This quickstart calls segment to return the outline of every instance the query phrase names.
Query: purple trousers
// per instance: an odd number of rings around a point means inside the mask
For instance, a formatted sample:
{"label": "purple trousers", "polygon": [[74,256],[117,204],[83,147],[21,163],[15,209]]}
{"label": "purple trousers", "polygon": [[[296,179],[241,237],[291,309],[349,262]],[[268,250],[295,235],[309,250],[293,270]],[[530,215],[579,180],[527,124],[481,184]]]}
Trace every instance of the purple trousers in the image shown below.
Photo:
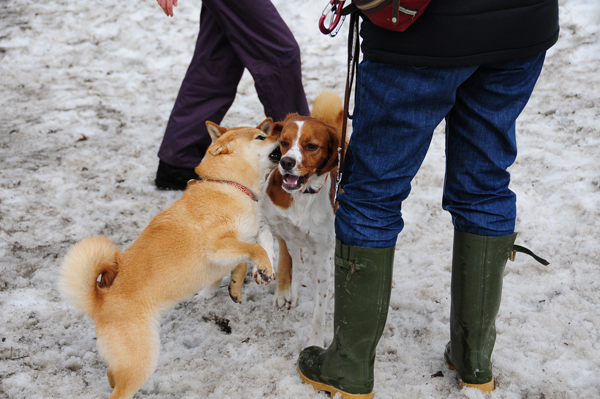
{"label": "purple trousers", "polygon": [[297,42],[270,0],[203,0],[202,4],[199,33],[193,58],[183,81],[167,125],[166,131],[158,155],[161,160],[169,165],[184,168],[196,168],[212,141],[204,125],[207,120],[219,124],[234,101],[238,85],[245,68],[252,74],[259,99],[263,105],[265,114],[277,121],[283,120],[288,113],[298,112],[302,115],[309,115],[309,110],[302,82],[300,52]]}

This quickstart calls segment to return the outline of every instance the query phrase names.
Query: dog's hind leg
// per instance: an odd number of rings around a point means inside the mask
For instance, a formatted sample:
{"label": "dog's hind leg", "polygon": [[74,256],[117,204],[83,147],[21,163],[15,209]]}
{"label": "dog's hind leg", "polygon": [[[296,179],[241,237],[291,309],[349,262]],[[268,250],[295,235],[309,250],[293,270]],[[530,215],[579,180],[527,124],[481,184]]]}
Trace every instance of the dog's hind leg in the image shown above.
{"label": "dog's hind leg", "polygon": [[109,385],[112,387],[110,388],[115,388],[115,380],[114,375],[110,367],[108,367],[107,372],[107,376],[109,383]]}
{"label": "dog's hind leg", "polygon": [[209,300],[215,297],[221,285],[221,279],[219,279],[210,286],[203,288],[198,295],[200,297],[204,299],[205,300]]}
{"label": "dog's hind leg", "polygon": [[242,303],[242,287],[247,271],[247,263],[240,263],[231,273],[229,288],[229,295],[234,302],[238,303]]}
{"label": "dog's hind leg", "polygon": [[110,397],[112,399],[131,399],[146,381],[154,370],[157,362],[159,345],[158,338],[158,324],[152,316],[145,319],[133,317],[121,322],[114,322],[109,326],[101,326],[97,328],[98,338],[98,346],[103,358],[108,362],[107,376],[110,384],[114,389]]}
{"label": "dog's hind leg", "polygon": [[290,309],[292,302],[290,287],[292,279],[292,259],[288,251],[286,242],[282,237],[277,237],[279,246],[279,259],[277,273],[277,286],[274,298],[274,303],[276,307],[283,309]]}

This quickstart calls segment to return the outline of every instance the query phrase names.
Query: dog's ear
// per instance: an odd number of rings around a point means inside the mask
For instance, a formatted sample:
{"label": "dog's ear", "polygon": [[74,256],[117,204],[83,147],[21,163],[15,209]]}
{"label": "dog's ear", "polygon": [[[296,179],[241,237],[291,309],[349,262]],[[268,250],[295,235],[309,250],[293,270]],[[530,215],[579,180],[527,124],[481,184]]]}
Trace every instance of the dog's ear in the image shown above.
{"label": "dog's ear", "polygon": [[215,156],[217,155],[221,155],[230,154],[233,150],[231,144],[231,142],[227,142],[223,143],[216,143],[210,146],[208,150],[209,153]]}
{"label": "dog's ear", "polygon": [[224,134],[227,130],[227,129],[216,124],[210,121],[206,121],[206,126],[212,140],[214,142]]}
{"label": "dog's ear", "polygon": [[265,119],[262,123],[257,126],[257,130],[258,129],[262,131],[269,136],[272,134],[273,128],[273,119],[269,117]]}
{"label": "dog's ear", "polygon": [[338,149],[340,146],[340,141],[341,141],[338,130],[332,126],[327,124],[325,125],[328,130],[329,135],[328,152],[328,156],[322,167],[321,166],[317,172],[319,176],[330,171],[337,166],[338,162]]}
{"label": "dog's ear", "polygon": [[297,113],[290,113],[292,114],[288,114],[284,120],[279,122],[274,123],[273,128],[272,134],[278,136],[280,136],[284,127],[289,120],[295,117],[301,116]]}
{"label": "dog's ear", "polygon": [[273,124],[273,125],[271,134],[277,136],[277,137],[281,135],[282,130],[284,126],[284,123],[282,122],[277,122]]}

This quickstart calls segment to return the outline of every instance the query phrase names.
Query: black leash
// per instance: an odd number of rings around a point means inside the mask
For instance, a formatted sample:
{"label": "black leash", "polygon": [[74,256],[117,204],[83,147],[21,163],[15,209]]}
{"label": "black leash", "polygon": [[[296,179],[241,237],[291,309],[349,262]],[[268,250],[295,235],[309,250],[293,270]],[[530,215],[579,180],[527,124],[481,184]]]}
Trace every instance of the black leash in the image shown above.
{"label": "black leash", "polygon": [[343,166],[346,146],[347,124],[349,117],[349,111],[350,97],[356,74],[360,55],[359,28],[358,13],[351,13],[348,40],[348,63],[344,102],[344,113],[342,126],[340,146],[338,149],[338,165],[334,203],[336,203],[338,198],[340,185],[343,173]]}

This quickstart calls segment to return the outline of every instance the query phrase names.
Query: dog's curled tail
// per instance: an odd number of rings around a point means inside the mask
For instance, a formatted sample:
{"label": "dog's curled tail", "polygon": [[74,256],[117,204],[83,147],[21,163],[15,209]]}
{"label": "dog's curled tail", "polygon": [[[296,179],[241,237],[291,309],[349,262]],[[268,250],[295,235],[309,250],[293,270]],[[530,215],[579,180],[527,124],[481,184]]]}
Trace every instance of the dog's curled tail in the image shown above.
{"label": "dog's curled tail", "polygon": [[338,94],[330,90],[323,90],[314,101],[311,116],[335,127],[341,130],[344,114],[342,101]]}
{"label": "dog's curled tail", "polygon": [[69,250],[62,264],[59,285],[60,291],[71,301],[84,312],[91,315],[98,302],[100,291],[110,287],[118,273],[118,259],[119,249],[109,238],[102,236],[96,236],[82,240]]}

